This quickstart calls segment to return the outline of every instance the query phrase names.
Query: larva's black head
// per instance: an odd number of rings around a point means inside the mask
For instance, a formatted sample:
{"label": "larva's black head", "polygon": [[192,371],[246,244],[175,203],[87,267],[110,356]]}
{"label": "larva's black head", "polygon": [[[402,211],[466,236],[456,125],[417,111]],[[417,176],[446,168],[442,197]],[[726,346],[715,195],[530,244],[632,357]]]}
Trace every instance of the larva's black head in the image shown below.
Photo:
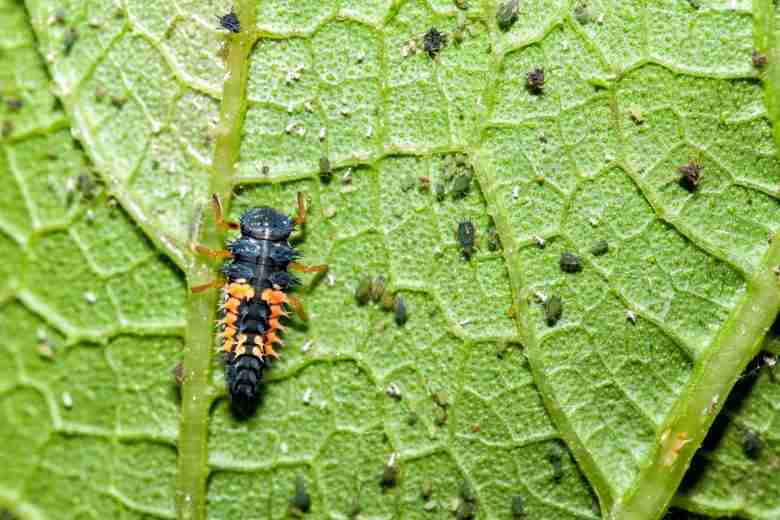
{"label": "larva's black head", "polygon": [[246,354],[240,356],[226,365],[226,380],[233,410],[239,415],[245,417],[251,415],[257,406],[262,373],[265,364],[263,360],[253,355]]}
{"label": "larva's black head", "polygon": [[257,239],[284,240],[288,238],[293,230],[293,222],[289,217],[280,213],[272,208],[266,207],[261,207],[248,210],[240,217],[240,225],[242,234],[246,236],[250,236]]}

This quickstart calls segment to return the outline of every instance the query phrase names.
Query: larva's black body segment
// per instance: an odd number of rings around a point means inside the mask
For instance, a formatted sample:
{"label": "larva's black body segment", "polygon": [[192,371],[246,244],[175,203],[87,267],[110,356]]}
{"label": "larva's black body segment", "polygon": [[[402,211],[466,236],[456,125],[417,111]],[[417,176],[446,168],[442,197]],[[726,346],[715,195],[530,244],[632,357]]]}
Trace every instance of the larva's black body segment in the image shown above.
{"label": "larva's black body segment", "polygon": [[286,313],[283,306],[287,301],[286,292],[299,281],[287,271],[292,261],[301,255],[287,241],[295,226],[292,219],[271,208],[263,207],[247,210],[240,219],[241,236],[226,246],[233,258],[221,269],[227,280],[224,288],[221,325],[226,365],[226,381],[231,400],[237,411],[250,414],[257,400],[263,370],[269,366],[272,358],[277,357],[273,344],[282,344],[278,334],[285,328],[278,322]]}
{"label": "larva's black body segment", "polygon": [[236,359],[226,363],[226,378],[228,389],[233,407],[243,415],[250,415],[256,406],[263,369],[266,367],[266,361],[254,355],[242,355]]}

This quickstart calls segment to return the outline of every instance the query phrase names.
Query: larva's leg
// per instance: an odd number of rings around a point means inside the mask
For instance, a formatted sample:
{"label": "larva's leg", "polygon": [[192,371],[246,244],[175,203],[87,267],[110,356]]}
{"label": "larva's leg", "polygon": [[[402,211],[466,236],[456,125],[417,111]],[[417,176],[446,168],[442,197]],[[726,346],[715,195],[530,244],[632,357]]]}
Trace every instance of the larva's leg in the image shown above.
{"label": "larva's leg", "polygon": [[297,297],[288,294],[286,303],[290,306],[302,321],[308,321],[308,317],[300,301]]}
{"label": "larva's leg", "polygon": [[202,245],[193,243],[190,245],[190,249],[194,252],[206,256],[223,259],[228,258],[232,258],[233,254],[226,250],[212,250]]}
{"label": "larva's leg", "polygon": [[307,211],[304,200],[304,196],[303,192],[297,192],[297,208],[295,217],[293,219],[293,224],[297,226],[302,225],[306,223],[307,215]]}
{"label": "larva's leg", "polygon": [[289,268],[295,271],[308,273],[315,272],[327,272],[329,267],[326,265],[307,266],[294,261],[289,264]]}
{"label": "larva's leg", "polygon": [[218,279],[211,282],[197,286],[191,287],[191,293],[198,293],[214,288],[218,288],[223,287],[224,281]]}
{"label": "larva's leg", "polygon": [[224,219],[222,205],[218,195],[213,193],[212,198],[212,205],[214,213],[215,220],[218,227],[225,229],[237,229],[241,226],[238,223],[230,221]]}

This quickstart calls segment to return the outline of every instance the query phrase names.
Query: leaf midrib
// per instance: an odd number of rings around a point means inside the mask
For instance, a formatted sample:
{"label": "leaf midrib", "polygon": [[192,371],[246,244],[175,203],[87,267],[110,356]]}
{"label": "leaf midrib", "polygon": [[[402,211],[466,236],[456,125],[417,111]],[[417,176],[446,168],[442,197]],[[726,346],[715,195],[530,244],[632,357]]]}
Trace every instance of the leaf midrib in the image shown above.
{"label": "leaf midrib", "polygon": [[[188,290],[186,339],[182,362],[184,378],[181,389],[182,401],[179,443],[179,460],[176,501],[179,518],[197,520],[206,519],[206,502],[208,469],[208,422],[210,408],[216,393],[211,385],[210,374],[214,337],[214,323],[217,298],[215,289],[196,294]],[[246,106],[246,87],[249,65],[249,56],[258,36],[255,31],[245,31],[227,36],[226,77],[224,81],[219,120],[217,125],[214,155],[208,183],[209,195],[216,194],[223,203],[225,210],[229,210]],[[186,274],[188,287],[211,282],[219,276],[216,263],[202,255],[192,255]],[[203,203],[199,242],[215,251],[223,248],[223,234],[211,217],[208,205]],[[243,28],[254,28],[256,19],[256,4],[247,0],[238,0],[234,7]]]}

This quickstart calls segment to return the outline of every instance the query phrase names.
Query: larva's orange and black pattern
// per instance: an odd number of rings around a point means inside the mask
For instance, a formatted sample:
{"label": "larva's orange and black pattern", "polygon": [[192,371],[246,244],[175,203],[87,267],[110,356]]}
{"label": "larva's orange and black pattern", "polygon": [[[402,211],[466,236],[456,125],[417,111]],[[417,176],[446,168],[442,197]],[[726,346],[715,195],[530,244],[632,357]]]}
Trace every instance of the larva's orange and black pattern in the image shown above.
{"label": "larva's orange and black pattern", "polygon": [[226,363],[226,380],[231,400],[238,410],[250,410],[256,402],[263,371],[278,354],[275,349],[283,345],[280,334],[285,330],[279,319],[288,316],[284,306],[288,303],[287,291],[297,283],[297,279],[288,272],[291,262],[300,255],[288,242],[294,227],[293,219],[271,208],[264,207],[252,209],[244,213],[240,220],[241,236],[226,246],[233,258],[221,269],[227,280],[223,287],[223,294],[221,306],[220,335]]}

